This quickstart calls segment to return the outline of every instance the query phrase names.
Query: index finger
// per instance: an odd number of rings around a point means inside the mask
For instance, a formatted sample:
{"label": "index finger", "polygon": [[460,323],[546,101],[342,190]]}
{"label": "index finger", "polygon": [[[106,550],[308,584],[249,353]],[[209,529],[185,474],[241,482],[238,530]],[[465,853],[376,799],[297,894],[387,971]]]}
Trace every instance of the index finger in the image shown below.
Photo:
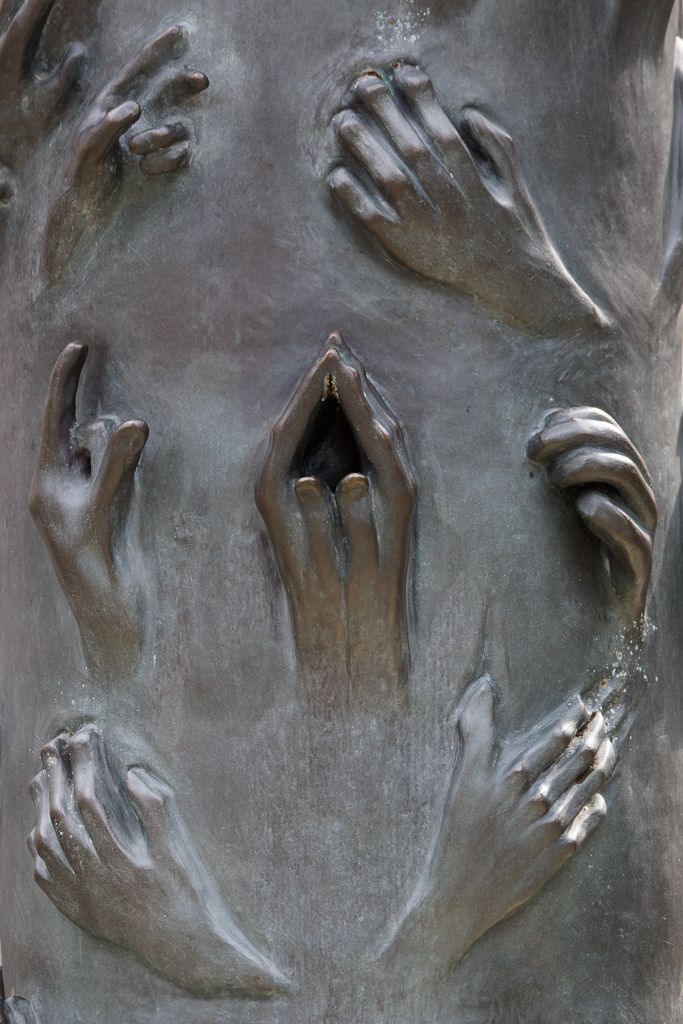
{"label": "index finger", "polygon": [[327,342],[321,354],[304,376],[283,413],[272,430],[269,446],[264,462],[257,489],[257,502],[263,514],[267,516],[273,501],[283,497],[293,480],[293,466],[297,453],[306,439],[306,434],[317,407],[327,396],[326,381],[335,379],[339,365],[339,352],[333,343]]}
{"label": "index finger", "polygon": [[182,52],[187,42],[187,29],[182,25],[176,25],[163,31],[146,43],[109,84],[107,92],[111,94],[118,95],[134,89],[157,71],[169,58]]}
{"label": "index finger", "polygon": [[71,460],[70,432],[76,421],[76,396],[82,369],[88,353],[88,346],[71,342],[62,352],[54,366],[48,388],[48,394],[44,411],[40,449],[40,464],[43,468],[57,465],[68,466]]}

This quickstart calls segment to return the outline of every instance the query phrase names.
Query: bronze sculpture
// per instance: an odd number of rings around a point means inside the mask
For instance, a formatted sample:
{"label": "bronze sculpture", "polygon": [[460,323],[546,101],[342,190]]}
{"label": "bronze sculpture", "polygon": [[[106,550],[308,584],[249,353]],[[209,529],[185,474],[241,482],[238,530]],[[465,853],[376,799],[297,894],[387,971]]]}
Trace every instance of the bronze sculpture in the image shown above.
{"label": "bronze sculpture", "polygon": [[[2,941],[6,1023],[106,1018],[114,995],[122,1019],[320,1021],[404,1022],[676,1021],[677,916],[673,907],[677,789],[664,755],[678,735],[676,672],[679,644],[676,430],[680,412],[677,319],[681,303],[681,80],[677,6],[669,2],[548,5],[398,1],[389,9],[271,11],[267,4],[134,12],[127,0],[102,8],[64,0],[24,0],[1,11],[2,206],[6,363],[27,422],[6,410],[7,450],[6,570],[2,793]],[[35,444],[40,396],[52,365],[40,445]],[[31,532],[23,504],[25,493],[54,570]],[[662,821],[650,808],[663,793]]]}

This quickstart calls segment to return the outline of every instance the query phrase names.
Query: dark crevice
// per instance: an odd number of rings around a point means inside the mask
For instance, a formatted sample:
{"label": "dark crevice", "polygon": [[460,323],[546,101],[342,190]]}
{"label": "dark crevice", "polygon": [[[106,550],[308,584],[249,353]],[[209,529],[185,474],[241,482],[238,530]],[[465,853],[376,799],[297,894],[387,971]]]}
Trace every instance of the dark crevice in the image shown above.
{"label": "dark crevice", "polygon": [[303,477],[315,477],[321,480],[333,491],[341,480],[349,474],[363,472],[363,459],[356,443],[353,431],[338,400],[331,393],[320,402],[310,422],[293,462],[292,470],[296,478]]}

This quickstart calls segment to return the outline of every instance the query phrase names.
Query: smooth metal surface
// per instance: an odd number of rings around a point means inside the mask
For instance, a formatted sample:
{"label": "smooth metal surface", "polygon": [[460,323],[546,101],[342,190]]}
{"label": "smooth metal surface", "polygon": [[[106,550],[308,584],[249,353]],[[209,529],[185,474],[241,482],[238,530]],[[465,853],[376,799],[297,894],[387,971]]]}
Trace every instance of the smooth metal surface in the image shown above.
{"label": "smooth metal surface", "polygon": [[[0,84],[3,437],[1,547],[0,936],[8,1021],[267,1024],[677,1024],[681,1019],[680,553],[679,460],[683,81],[671,0],[464,1],[204,2],[28,0],[2,9]],[[73,46],[56,80],[48,77],[67,44]]]}

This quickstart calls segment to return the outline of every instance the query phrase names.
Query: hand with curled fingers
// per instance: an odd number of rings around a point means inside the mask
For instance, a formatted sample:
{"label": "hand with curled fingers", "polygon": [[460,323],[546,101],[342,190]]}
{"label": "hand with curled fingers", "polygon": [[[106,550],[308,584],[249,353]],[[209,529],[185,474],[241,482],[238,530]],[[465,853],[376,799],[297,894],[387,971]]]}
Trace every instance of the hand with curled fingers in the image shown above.
{"label": "hand with curled fingers", "polygon": [[44,73],[38,66],[37,55],[45,28],[56,0],[23,0],[13,13],[8,13],[12,3],[5,0],[0,5],[0,23],[5,23],[0,35],[0,217],[8,213],[16,188],[15,176],[35,149],[58,123],[69,101],[78,90],[86,60],[84,45],[75,42],[68,45],[56,67]]}
{"label": "hand with curled fingers", "polygon": [[78,128],[73,157],[68,169],[67,178],[49,213],[44,252],[44,267],[49,279],[57,279],[67,266],[82,237],[90,234],[111,213],[111,205],[126,166],[133,162],[133,156],[140,156],[139,169],[143,174],[155,176],[174,172],[187,165],[190,159],[190,132],[184,121],[172,120],[150,125],[132,136],[126,145],[123,137],[144,114],[147,120],[162,120],[171,111],[177,111],[209,87],[205,73],[186,67],[174,68],[163,81],[151,84],[163,67],[175,60],[187,45],[187,31],[181,24],[163,31],[143,46],[137,54],[98,94]]}
{"label": "hand with curled fingers", "polygon": [[135,955],[156,973],[196,996],[211,998],[228,995],[240,998],[265,999],[288,993],[289,983],[273,964],[257,950],[232,919],[193,850],[191,839],[182,823],[174,795],[168,786],[145,768],[132,767],[121,776],[113,767],[100,731],[90,724],[71,735],[63,733],[45,746],[41,755],[43,768],[30,785],[37,823],[29,838],[36,882],[57,908],[78,927]]}
{"label": "hand with curled fingers", "polygon": [[408,63],[397,63],[388,71],[365,71],[352,83],[350,105],[335,116],[333,127],[342,155],[341,163],[330,172],[328,180],[332,192],[353,219],[366,228],[396,261],[426,278],[446,284],[527,333],[563,336],[603,331],[608,322],[604,314],[571,276],[550,240],[524,180],[512,138],[482,113],[472,107],[461,111],[457,125],[445,113],[424,70]]}
{"label": "hand with curled fingers", "polygon": [[37,55],[45,28],[55,4],[55,0],[22,0],[12,15],[7,14],[12,3],[5,0],[0,4],[0,20],[6,24],[0,35],[0,151],[3,161],[15,170],[49,131],[58,124],[65,105],[77,90],[82,76],[86,59],[86,51],[81,43],[72,43],[67,46],[57,66],[45,73],[38,67]]}
{"label": "hand with curled fingers", "polygon": [[601,543],[606,553],[610,582],[621,603],[628,629],[642,630],[652,566],[653,544],[657,522],[657,505],[647,467],[641,455],[615,419],[601,409],[590,407],[577,407],[548,411],[528,442],[527,453],[529,460],[546,470],[550,482],[571,498],[581,519]]}
{"label": "hand with curled fingers", "polygon": [[455,763],[438,816],[426,868],[403,915],[392,926],[380,948],[380,964],[393,965],[408,978],[412,969],[443,972],[456,964],[474,943],[494,926],[532,899],[583,846],[605,817],[607,809],[602,792],[615,767],[616,751],[600,709],[591,713],[582,699],[575,697],[520,739],[502,745],[495,729],[494,687],[489,677],[483,677],[469,686],[453,719],[457,737]]}
{"label": "hand with curled fingers", "polygon": [[115,550],[115,540],[125,525],[135,472],[148,437],[148,427],[141,419],[120,422],[110,416],[79,425],[76,418],[76,399],[79,382],[88,351],[87,346],[72,343],[63,350],[52,372],[44,414],[39,456],[29,495],[29,508],[38,529],[48,548],[58,579],[78,624],[86,663],[91,671],[108,679],[135,671],[142,646],[136,581],[122,578],[123,552]]}
{"label": "hand with curled fingers", "polygon": [[407,611],[406,594],[416,490],[400,427],[353,354],[338,335],[333,335],[302,381],[274,429],[256,490],[257,503],[267,526],[290,602],[298,653],[311,694],[324,705],[337,702],[349,693],[358,700],[399,693],[408,662]]}

